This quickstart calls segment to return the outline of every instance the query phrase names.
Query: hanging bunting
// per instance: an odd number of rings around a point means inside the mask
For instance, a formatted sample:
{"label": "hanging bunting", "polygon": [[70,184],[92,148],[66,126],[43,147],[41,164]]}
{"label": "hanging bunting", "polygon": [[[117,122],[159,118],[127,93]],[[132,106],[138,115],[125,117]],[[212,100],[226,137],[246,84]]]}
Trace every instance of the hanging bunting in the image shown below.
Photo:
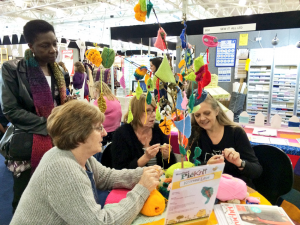
{"label": "hanging bunting", "polygon": [[187,47],[186,40],[186,30],[187,26],[185,22],[184,23],[184,28],[181,33],[180,36],[182,49],[185,49]]}
{"label": "hanging bunting", "polygon": [[185,55],[185,60],[187,68],[189,68],[192,64],[193,66],[193,61],[191,51],[191,49],[187,49]]}
{"label": "hanging bunting", "polygon": [[150,0],[148,0],[147,3],[147,18],[151,17],[150,16],[151,11],[153,7],[153,5]]}
{"label": "hanging bunting", "polygon": [[161,64],[155,74],[158,78],[164,82],[167,82],[176,84],[176,80],[175,79],[172,71],[167,58],[165,54]]}
{"label": "hanging bunting", "polygon": [[193,94],[190,95],[192,96],[190,96],[188,105],[189,107],[189,112],[191,113],[193,110],[195,102],[195,98]]}
{"label": "hanging bunting", "polygon": [[190,137],[191,133],[191,119],[189,114],[187,117],[182,120],[178,121],[174,121],[174,123],[177,129],[182,133],[188,138]]}
{"label": "hanging bunting", "polygon": [[189,73],[187,76],[183,77],[187,80],[191,81],[195,81],[196,80],[196,76],[194,72]]}
{"label": "hanging bunting", "polygon": [[186,94],[185,90],[184,92],[183,90],[183,96],[184,94],[183,99],[181,105],[181,106],[184,111],[187,107],[188,101]]}
{"label": "hanging bunting", "polygon": [[156,113],[156,120],[158,121],[162,120],[161,119],[160,109],[159,102],[157,102]]}
{"label": "hanging bunting", "polygon": [[146,86],[148,91],[151,92],[149,91],[154,91],[154,84],[152,79],[150,78],[149,78],[146,83],[148,85]]}
{"label": "hanging bunting", "polygon": [[140,83],[138,80],[138,85],[136,89],[136,96],[137,100],[139,100],[141,95],[143,92],[142,88],[140,87]]}
{"label": "hanging bunting", "polygon": [[159,126],[162,131],[165,135],[169,135],[171,133],[171,129],[172,121],[170,120],[166,120],[166,117],[164,117],[164,121],[159,124]]}
{"label": "hanging bunting", "polygon": [[146,0],[139,0],[140,7],[141,11],[144,11],[142,12],[147,11],[147,5]]}
{"label": "hanging bunting", "polygon": [[198,105],[197,106],[196,105],[190,113],[194,113],[198,111],[201,107],[202,106]]}
{"label": "hanging bunting", "polygon": [[131,106],[129,106],[128,114],[127,123],[129,124],[133,119],[133,115],[131,110]]}
{"label": "hanging bunting", "polygon": [[166,49],[167,49],[166,42],[166,37],[167,35],[163,28],[160,27],[158,31],[157,39],[154,45],[156,47],[163,51]]}
{"label": "hanging bunting", "polygon": [[183,58],[178,65],[178,68],[180,68],[184,66],[185,64],[185,60]]}
{"label": "hanging bunting", "polygon": [[184,110],[181,105],[181,104],[183,100],[181,90],[178,90],[177,95],[176,104],[176,108],[179,110]]}
{"label": "hanging bunting", "polygon": [[146,99],[148,105],[150,105],[152,101],[152,96],[150,92],[151,91],[148,91]]}

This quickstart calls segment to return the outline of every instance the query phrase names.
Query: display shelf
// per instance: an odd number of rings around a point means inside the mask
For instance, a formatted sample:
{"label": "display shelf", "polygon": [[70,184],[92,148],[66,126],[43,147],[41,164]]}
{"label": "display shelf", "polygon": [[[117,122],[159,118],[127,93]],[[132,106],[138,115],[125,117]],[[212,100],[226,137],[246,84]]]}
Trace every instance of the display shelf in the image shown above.
{"label": "display shelf", "polygon": [[294,103],[296,86],[297,78],[297,65],[276,65],[275,63],[274,67],[273,86],[271,108],[271,116],[277,114],[282,117],[282,125],[288,125],[288,121],[293,115]]}

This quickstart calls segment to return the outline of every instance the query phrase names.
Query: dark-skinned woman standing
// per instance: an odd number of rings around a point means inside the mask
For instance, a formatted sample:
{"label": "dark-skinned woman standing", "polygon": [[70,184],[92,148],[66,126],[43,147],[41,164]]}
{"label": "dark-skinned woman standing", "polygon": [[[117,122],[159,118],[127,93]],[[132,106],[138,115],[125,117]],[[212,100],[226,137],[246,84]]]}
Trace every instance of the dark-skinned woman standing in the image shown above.
{"label": "dark-skinned woman standing", "polygon": [[14,182],[14,195],[12,204],[14,213],[22,194],[26,187],[29,181],[31,176],[45,152],[52,148],[52,142],[50,136],[48,136],[46,126],[47,119],[53,108],[64,103],[66,98],[66,87],[64,77],[60,69],[55,61],[58,54],[57,47],[57,40],[53,26],[47,22],[42,20],[31,20],[24,27],[23,33],[30,49],[25,51],[25,57],[20,60],[13,60],[4,63],[2,67],[2,82],[0,88],[1,101],[3,112],[6,117],[14,126],[14,133],[9,146],[9,155],[6,161],[8,169],[13,172]]}

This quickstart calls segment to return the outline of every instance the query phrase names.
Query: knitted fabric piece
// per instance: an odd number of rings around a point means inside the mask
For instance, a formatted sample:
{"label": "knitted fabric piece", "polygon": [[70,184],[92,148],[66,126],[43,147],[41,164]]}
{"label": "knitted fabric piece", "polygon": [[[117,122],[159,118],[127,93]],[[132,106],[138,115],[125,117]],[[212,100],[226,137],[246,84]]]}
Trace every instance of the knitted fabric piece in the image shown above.
{"label": "knitted fabric piece", "polygon": [[146,0],[139,0],[140,7],[141,11],[144,11],[142,12],[147,11],[147,7]]}
{"label": "knitted fabric piece", "polygon": [[176,84],[176,80],[175,79],[167,58],[165,54],[161,64],[155,74],[158,78],[164,82],[167,82]]}
{"label": "knitted fabric piece", "polygon": [[141,211],[142,214],[148,216],[156,216],[162,214],[164,211],[166,206],[165,204],[165,200],[164,198],[158,190],[154,189],[150,194]]}
{"label": "knitted fabric piece", "polygon": [[[49,86],[45,76],[38,63],[34,57],[32,52],[29,48],[25,52],[25,57],[27,68],[28,75],[28,79],[36,112],[38,116],[48,118],[54,106],[53,100],[52,93]],[[44,153],[48,151],[52,146],[52,142],[50,136],[44,136],[36,134],[33,134],[33,140],[31,160],[32,173],[38,165]],[[66,98],[66,89],[64,77],[57,64],[55,63],[50,65],[57,83],[59,89],[61,101],[62,105]]]}
{"label": "knitted fabric piece", "polygon": [[156,47],[163,51],[166,49],[167,49],[165,39],[166,41],[166,37],[167,35],[163,28],[160,28],[158,31],[157,39],[154,45]]}
{"label": "knitted fabric piece", "polygon": [[147,18],[151,17],[150,16],[151,11],[153,7],[153,4],[149,1],[148,0],[147,7]]}
{"label": "knitted fabric piece", "polygon": [[106,47],[104,47],[103,51],[101,57],[102,55],[102,65],[106,68],[110,68],[113,64],[115,60],[115,54],[114,50]]}
{"label": "knitted fabric piece", "polygon": [[180,36],[181,41],[182,49],[185,49],[187,45],[186,42],[186,36],[185,35],[187,26],[185,22],[184,23],[184,28],[181,33]]}
{"label": "knitted fabric piece", "polygon": [[140,84],[138,80],[138,85],[136,89],[136,96],[137,100],[139,100],[141,95],[143,92],[142,87],[141,89]]}

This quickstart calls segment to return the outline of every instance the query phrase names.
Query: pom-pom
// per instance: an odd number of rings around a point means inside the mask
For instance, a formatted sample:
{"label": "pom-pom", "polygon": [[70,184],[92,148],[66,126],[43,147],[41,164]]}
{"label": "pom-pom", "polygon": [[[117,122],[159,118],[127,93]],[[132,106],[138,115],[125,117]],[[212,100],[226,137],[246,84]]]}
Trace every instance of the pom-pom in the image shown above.
{"label": "pom-pom", "polygon": [[102,58],[100,54],[100,52],[95,49],[90,49],[86,51],[85,55],[88,60],[92,62],[92,63],[98,67],[100,66],[102,62]]}
{"label": "pom-pom", "polygon": [[142,214],[146,216],[155,216],[159,215],[163,213],[165,209],[165,200],[164,198],[158,190],[154,189],[150,194],[150,195],[146,201],[141,211]]}
{"label": "pom-pom", "polygon": [[141,10],[141,6],[139,2],[134,8],[135,16],[136,20],[143,22],[147,21],[146,20],[147,11],[143,11]]}
{"label": "pom-pom", "polygon": [[105,68],[109,68],[113,65],[115,58],[115,54],[114,50],[106,47],[104,47],[102,54],[102,64]]}
{"label": "pom-pom", "polygon": [[136,80],[140,80],[144,78],[144,77],[147,73],[147,71],[148,71],[146,66],[142,65],[136,69],[134,75],[136,79]]}
{"label": "pom-pom", "polygon": [[101,112],[104,113],[105,113],[106,109],[107,109],[106,102],[103,96],[105,95],[102,93],[101,92],[99,99],[98,97],[98,101],[96,102],[98,102],[98,106]]}

